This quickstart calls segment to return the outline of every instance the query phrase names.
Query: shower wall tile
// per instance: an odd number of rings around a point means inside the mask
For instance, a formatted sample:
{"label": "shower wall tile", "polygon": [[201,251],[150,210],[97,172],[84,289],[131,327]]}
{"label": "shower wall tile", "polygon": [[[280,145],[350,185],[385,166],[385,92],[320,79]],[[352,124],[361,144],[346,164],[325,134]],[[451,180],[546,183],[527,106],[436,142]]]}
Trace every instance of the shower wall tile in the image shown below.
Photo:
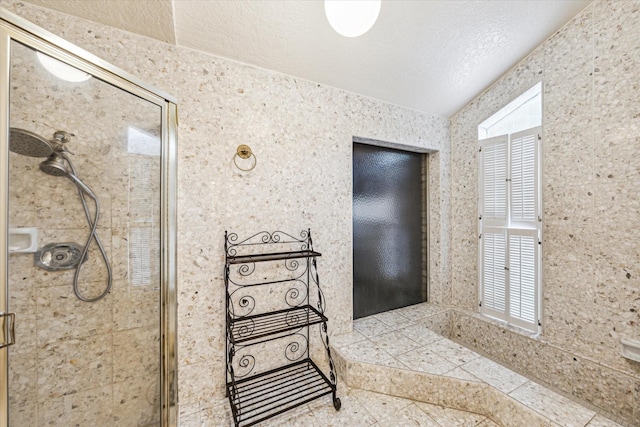
{"label": "shower wall tile", "polygon": [[[83,208],[79,198],[77,188],[71,180],[60,177],[50,177],[38,171],[38,180],[50,181],[45,183],[39,183],[34,196],[37,201],[37,206],[35,210],[35,216],[38,224],[55,224],[54,228],[65,229],[83,229],[87,235],[89,230]],[[95,188],[95,193],[100,202],[98,229],[102,230],[111,226],[111,198],[109,193],[99,191]],[[86,202],[90,211],[92,222],[95,216],[95,206],[93,201],[90,197],[86,197]],[[93,190],[95,186],[81,175],[81,179]]]}
{"label": "shower wall tile", "polygon": [[[66,395],[41,401],[38,405],[38,426],[81,425],[112,425],[112,403],[113,399],[112,390],[112,385],[107,386],[70,393]],[[96,408],[101,409],[96,412]]]}
{"label": "shower wall tile", "polygon": [[635,405],[634,398],[634,380],[632,376],[621,373],[586,359],[578,359],[574,366],[574,384],[573,394],[625,420],[632,420]]}
{"label": "shower wall tile", "polygon": [[[545,297],[544,301],[545,307],[545,311],[543,319],[545,337],[553,341],[557,340],[568,335],[574,337],[577,335],[580,324],[576,322],[583,320],[588,320],[589,314],[582,311],[585,302],[562,295],[557,295],[554,297]],[[578,350],[578,342],[574,340],[566,343],[564,349],[574,352]]]}
{"label": "shower wall tile", "polygon": [[112,299],[113,327],[113,331],[120,331],[135,328],[144,328],[147,330],[158,329],[158,320],[160,316],[160,298],[156,289],[139,289],[126,287],[116,282],[113,290],[110,296]]}
{"label": "shower wall tile", "polygon": [[[35,212],[35,196],[36,190],[33,183],[19,178],[24,174],[35,174],[37,169],[37,164],[34,158],[23,156],[10,152],[9,157],[10,170],[9,177],[10,181],[9,190],[10,209],[9,210],[9,227],[34,227],[37,225]],[[19,127],[16,125],[12,123],[12,127]]]}
{"label": "shower wall tile", "polygon": [[111,296],[107,295],[104,299],[90,304],[78,300],[73,293],[72,286],[68,285],[39,288],[37,298],[37,341],[39,345],[50,343],[65,339],[89,337],[97,335],[107,334],[112,331],[112,317]]}
{"label": "shower wall tile", "polygon": [[34,403],[30,403],[25,405],[11,405],[12,410],[9,414],[9,425],[27,426],[32,426],[37,425],[37,405]]}
{"label": "shower wall tile", "polygon": [[629,1],[609,0],[598,2],[594,5],[594,94],[595,98],[594,107],[595,133],[596,141],[613,140],[637,137],[640,132],[640,116],[638,112],[637,101],[640,97],[640,76],[635,71],[640,65],[640,53],[636,35],[640,28],[640,6],[637,0]]}
{"label": "shower wall tile", "polygon": [[[556,296],[570,295],[577,300],[587,302],[592,302],[595,295],[595,271],[593,265],[593,255],[590,249],[593,241],[592,221],[577,221],[568,220],[545,222],[543,226],[543,252],[542,261],[545,286],[543,290],[544,302],[544,307],[553,307],[558,305],[555,301]],[[545,317],[549,314],[545,313]]]}
{"label": "shower wall tile", "polygon": [[111,333],[79,339],[71,339],[43,345],[37,349],[38,369],[38,403],[43,403],[51,399],[100,387],[106,386],[112,382],[112,370],[113,350]]}
{"label": "shower wall tile", "polygon": [[[14,412],[17,412],[16,420],[16,424],[9,425],[33,425],[31,424],[18,424],[17,420],[27,417],[33,417],[32,412],[35,412],[35,402],[32,397],[37,394],[37,354],[34,348],[31,352],[14,353],[12,350],[9,355],[8,374],[8,378],[11,385],[11,391],[8,396],[10,407],[15,410],[10,411],[11,419],[14,420]],[[11,350],[18,347],[14,345]]]}
{"label": "shower wall tile", "polygon": [[611,141],[605,145],[603,152],[596,161],[597,181],[596,180],[595,214],[598,220],[594,225],[594,262],[598,273],[596,277],[597,297],[602,304],[614,307],[626,312],[637,312],[640,308],[640,203],[637,196],[637,190],[640,185],[640,163],[635,152],[640,142],[638,137],[616,141]]}
{"label": "shower wall tile", "polygon": [[138,328],[117,332],[113,334],[113,371],[114,381],[121,382],[129,381],[142,376],[159,375],[158,357],[158,350],[160,343],[158,328]]}
{"label": "shower wall tile", "polygon": [[[555,177],[564,178],[563,182],[574,183],[577,176],[580,180],[592,174],[593,148],[593,65],[592,61],[593,45],[593,9],[589,8],[572,20],[547,41],[542,48],[544,55],[544,71],[543,92],[544,98],[543,113],[545,118],[544,125],[544,152],[545,170]],[[582,148],[576,151],[573,144],[577,144]],[[571,97],[566,96],[567,91],[571,93]],[[571,156],[567,158],[562,155]]]}
{"label": "shower wall tile", "polygon": [[160,420],[159,413],[160,402],[159,399],[160,390],[159,373],[151,375],[147,374],[125,382],[115,382],[113,385],[113,408],[112,425],[136,427],[135,426],[159,425]]}
{"label": "shower wall tile", "polygon": [[22,344],[11,347],[11,354],[16,355],[26,353],[31,353],[35,350],[36,336],[36,292],[33,261],[33,256],[31,253],[21,254],[9,254],[8,267],[8,281],[9,285],[8,300],[8,310],[17,314],[15,329],[15,341]]}
{"label": "shower wall tile", "polygon": [[110,257],[113,258],[112,267],[113,286],[114,290],[119,288],[128,289],[129,285],[129,233],[127,228],[114,227],[111,231],[111,246]]}
{"label": "shower wall tile", "polygon": [[[543,187],[544,201],[543,212],[545,224],[552,223],[557,226],[564,223],[576,225],[588,222],[593,221],[594,195],[595,183],[588,180],[589,176],[585,175],[585,182],[569,182],[565,180],[558,180],[555,182],[547,182]],[[546,174],[545,178],[549,177],[550,174]]]}

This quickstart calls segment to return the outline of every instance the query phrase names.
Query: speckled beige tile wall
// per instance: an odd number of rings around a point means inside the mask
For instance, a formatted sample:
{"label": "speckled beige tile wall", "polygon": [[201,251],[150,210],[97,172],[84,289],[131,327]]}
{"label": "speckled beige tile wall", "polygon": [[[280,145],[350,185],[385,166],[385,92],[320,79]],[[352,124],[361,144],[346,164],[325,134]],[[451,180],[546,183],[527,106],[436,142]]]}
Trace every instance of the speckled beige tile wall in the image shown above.
{"label": "speckled beige tile wall", "polygon": [[[293,231],[311,228],[315,248],[323,254],[318,266],[326,300],[330,331],[334,333],[350,331],[352,306],[351,217],[351,152],[353,136],[442,151],[430,158],[431,185],[448,186],[448,121],[443,118],[402,108],[292,77],[267,71],[198,52],[173,46],[22,3],[2,0],[3,6],[178,98],[179,110],[178,177],[179,385],[181,417],[210,409],[211,398],[221,396],[224,371],[223,233],[227,229],[241,234],[274,229]],[[232,157],[238,144],[250,144],[259,162],[255,170],[245,174],[232,166]],[[434,271],[445,264],[447,250],[439,252],[440,262],[431,260],[432,298],[444,302],[445,285],[437,282],[448,275]],[[430,188],[434,208],[443,210],[447,202],[439,188]],[[430,241],[442,243],[448,234],[447,222],[443,221]],[[431,219],[450,216],[431,212]]]}
{"label": "speckled beige tile wall", "polygon": [[[640,164],[638,153],[640,130],[640,78],[637,72],[640,60],[640,1],[612,1],[594,2],[456,115],[451,119],[452,152],[452,303],[460,310],[454,318],[452,336],[558,388],[596,405],[627,423],[640,426],[640,402],[634,389],[640,379],[640,364],[620,357],[619,339],[623,336],[640,339],[640,212]],[[543,81],[543,295],[544,299],[543,332],[539,337],[529,337],[477,316],[477,218],[473,206],[477,206],[477,125],[537,81]]]}

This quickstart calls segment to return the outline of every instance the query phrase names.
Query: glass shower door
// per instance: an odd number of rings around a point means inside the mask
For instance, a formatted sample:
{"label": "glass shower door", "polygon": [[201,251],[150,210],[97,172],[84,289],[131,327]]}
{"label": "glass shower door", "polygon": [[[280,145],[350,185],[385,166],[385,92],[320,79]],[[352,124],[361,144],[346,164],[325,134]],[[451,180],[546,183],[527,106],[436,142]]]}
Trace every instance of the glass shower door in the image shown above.
{"label": "glass shower door", "polygon": [[8,183],[8,310],[16,314],[16,343],[8,348],[8,410],[10,426],[81,425],[155,426],[161,424],[161,184],[162,108],[12,39],[10,62]]}

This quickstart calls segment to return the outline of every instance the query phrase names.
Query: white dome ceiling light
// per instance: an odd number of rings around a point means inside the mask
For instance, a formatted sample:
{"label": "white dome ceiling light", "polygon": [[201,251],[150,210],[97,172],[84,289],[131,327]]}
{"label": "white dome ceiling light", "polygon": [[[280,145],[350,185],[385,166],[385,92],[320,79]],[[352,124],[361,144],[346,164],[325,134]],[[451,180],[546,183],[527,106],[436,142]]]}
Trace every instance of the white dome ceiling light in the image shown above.
{"label": "white dome ceiling light", "polygon": [[333,29],[340,34],[346,37],[357,37],[365,33],[373,27],[378,17],[381,6],[381,0],[325,0],[325,12],[328,20]]}
{"label": "white dome ceiling light", "polygon": [[58,78],[70,82],[77,83],[85,81],[92,77],[91,75],[74,67],[56,59],[41,52],[37,51],[36,56],[45,69]]}

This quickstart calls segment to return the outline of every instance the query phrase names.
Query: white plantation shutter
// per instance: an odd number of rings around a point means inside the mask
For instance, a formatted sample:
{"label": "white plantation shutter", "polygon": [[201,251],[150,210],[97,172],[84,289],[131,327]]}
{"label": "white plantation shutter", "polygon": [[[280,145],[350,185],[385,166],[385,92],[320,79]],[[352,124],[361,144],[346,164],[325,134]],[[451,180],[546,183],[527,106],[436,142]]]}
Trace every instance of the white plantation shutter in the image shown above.
{"label": "white plantation shutter", "polygon": [[541,128],[537,127],[520,132],[496,137],[480,141],[479,171],[480,181],[479,189],[480,219],[480,303],[482,313],[508,322],[534,332],[538,330],[540,287],[539,271],[541,223],[537,220],[541,214],[539,165]]}
{"label": "white plantation shutter", "polygon": [[497,317],[502,318],[506,313],[506,252],[507,250],[505,228],[487,228],[484,231],[482,237],[482,245],[483,259],[482,263],[483,285],[482,297],[483,301],[483,311],[488,312]]}
{"label": "white plantation shutter", "polygon": [[518,223],[535,223],[539,212],[538,205],[538,197],[537,186],[538,178],[537,174],[538,142],[538,138],[540,134],[540,128],[537,127],[511,135],[510,136],[510,169],[511,183],[510,187],[511,215],[511,225]]}
{"label": "white plantation shutter", "polygon": [[538,281],[538,245],[537,230],[522,230],[508,229],[508,268],[509,316],[512,322],[528,329],[534,329],[537,321]]}
{"label": "white plantation shutter", "polygon": [[507,210],[507,151],[508,135],[503,135],[483,141],[481,153],[482,165],[482,204],[483,208],[482,215],[486,224],[497,225],[503,225],[506,220]]}

